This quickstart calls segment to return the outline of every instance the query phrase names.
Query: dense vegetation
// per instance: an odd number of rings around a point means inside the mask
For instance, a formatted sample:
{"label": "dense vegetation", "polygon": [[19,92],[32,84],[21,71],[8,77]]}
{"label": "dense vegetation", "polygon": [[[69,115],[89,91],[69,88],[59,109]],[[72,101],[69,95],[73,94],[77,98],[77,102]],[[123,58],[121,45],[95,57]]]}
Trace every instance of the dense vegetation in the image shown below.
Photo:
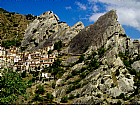
{"label": "dense vegetation", "polygon": [[21,44],[22,43],[18,40],[5,40],[7,41],[2,41],[2,46],[6,48],[7,49],[8,49],[12,46],[14,46],[19,47]]}
{"label": "dense vegetation", "polygon": [[28,86],[28,81],[23,79],[19,73],[15,72],[14,72],[10,69],[4,69],[3,73],[2,71],[2,76],[0,78],[0,104],[16,104],[16,101],[21,94],[21,96],[25,94],[26,94],[26,90]]}

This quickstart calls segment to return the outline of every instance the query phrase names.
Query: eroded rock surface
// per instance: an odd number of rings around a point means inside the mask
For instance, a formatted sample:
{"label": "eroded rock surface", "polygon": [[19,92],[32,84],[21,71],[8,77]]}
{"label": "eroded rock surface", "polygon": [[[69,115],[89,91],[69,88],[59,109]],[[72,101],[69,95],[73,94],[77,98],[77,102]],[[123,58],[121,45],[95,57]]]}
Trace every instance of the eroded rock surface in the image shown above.
{"label": "eroded rock surface", "polygon": [[70,40],[81,31],[84,27],[83,23],[81,22],[76,23],[75,25],[71,27],[66,24],[68,23],[62,22],[60,21],[57,15],[53,14],[53,12],[49,11],[42,14],[42,15],[38,17],[30,24],[29,25],[25,32],[24,38],[21,46],[29,51],[32,51],[36,49],[45,47],[49,44],[51,43],[52,45],[55,41],[59,41],[60,40],[64,42],[65,43],[69,43]]}

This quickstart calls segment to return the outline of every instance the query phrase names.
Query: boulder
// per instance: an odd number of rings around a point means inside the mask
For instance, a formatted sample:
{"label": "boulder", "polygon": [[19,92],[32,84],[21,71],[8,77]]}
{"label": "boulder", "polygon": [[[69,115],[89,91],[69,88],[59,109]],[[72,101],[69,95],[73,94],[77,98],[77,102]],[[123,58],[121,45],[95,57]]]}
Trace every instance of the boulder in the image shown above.
{"label": "boulder", "polygon": [[138,61],[136,61],[131,65],[133,69],[134,69],[138,72],[140,72],[140,60]]}

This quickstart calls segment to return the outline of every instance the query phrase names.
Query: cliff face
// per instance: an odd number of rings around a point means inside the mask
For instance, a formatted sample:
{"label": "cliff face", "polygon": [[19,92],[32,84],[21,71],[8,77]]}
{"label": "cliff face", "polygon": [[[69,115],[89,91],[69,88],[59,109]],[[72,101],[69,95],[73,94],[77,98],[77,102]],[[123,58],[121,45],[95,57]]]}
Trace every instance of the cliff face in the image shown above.
{"label": "cliff face", "polygon": [[139,62],[140,57],[139,46],[139,41],[135,41],[133,42],[128,38],[123,29],[117,20],[116,12],[112,10],[98,19],[96,23],[85,28],[76,36],[72,40],[69,45],[68,51],[72,55],[69,59],[77,55],[77,54],[81,54],[79,60],[75,61],[71,61],[70,66],[71,68],[65,72],[63,76],[56,83],[56,88],[54,94],[57,98],[59,103],[63,97],[68,97],[69,99],[74,98],[68,102],[71,104],[130,104],[135,101],[135,95],[140,94],[139,87]]}
{"label": "cliff face", "polygon": [[118,33],[121,35],[125,35],[125,33],[123,29],[117,20],[117,16],[115,11],[112,10],[103,16],[102,16],[93,24],[89,26],[84,29],[75,37],[74,38],[71,42],[69,48],[69,52],[72,53],[77,54],[77,53],[81,54],[85,52],[88,48],[90,46],[91,48],[91,45],[93,49],[96,50],[105,44],[106,44],[107,40],[113,36],[114,35]]}
{"label": "cliff face", "polygon": [[58,16],[54,14],[50,11],[45,13],[44,13],[32,22],[28,27],[25,32],[24,38],[21,46],[29,51],[29,50],[32,51],[36,49],[45,47],[48,43],[53,43],[59,40],[63,41],[64,43],[68,43],[74,36],[78,34],[80,30],[84,28],[84,27],[83,23],[79,22],[72,27],[70,27],[64,22],[60,22]]}

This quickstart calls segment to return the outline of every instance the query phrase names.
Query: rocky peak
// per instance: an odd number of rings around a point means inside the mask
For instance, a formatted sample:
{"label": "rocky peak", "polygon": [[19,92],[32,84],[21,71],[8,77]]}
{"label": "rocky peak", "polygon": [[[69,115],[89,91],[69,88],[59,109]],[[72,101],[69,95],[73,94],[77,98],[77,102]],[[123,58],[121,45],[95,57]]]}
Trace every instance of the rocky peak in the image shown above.
{"label": "rocky peak", "polygon": [[88,48],[90,45],[90,47],[92,46],[95,51],[96,48],[96,50],[105,44],[108,39],[112,37],[112,36],[116,34],[117,35],[122,34],[120,35],[125,35],[125,33],[123,29],[120,24],[119,24],[117,20],[117,16],[116,11],[112,10],[107,13],[99,18],[95,23],[87,27],[81,31],[78,35],[74,37],[70,44],[69,48],[69,52],[71,53],[78,54],[84,53]]}
{"label": "rocky peak", "polygon": [[74,29],[72,28],[77,29],[83,30],[82,29],[84,28],[84,24],[80,21],[76,23],[71,29]]}
{"label": "rocky peak", "polygon": [[70,101],[70,104],[121,104],[130,104],[129,99],[131,99],[135,94],[139,92],[139,86],[136,87],[135,85],[139,85],[138,82],[140,69],[139,64],[140,66],[140,55],[139,57],[140,49],[140,44],[138,40],[131,41],[131,39],[127,37],[124,30],[117,20],[117,16],[116,11],[112,10],[107,13],[99,18],[94,24],[87,27],[83,29],[73,38],[69,44],[68,49],[69,54],[70,52],[70,57],[66,58],[66,63],[69,68],[57,82],[56,80],[56,86],[55,90],[53,94],[58,100],[59,103],[63,97],[73,98],[73,101]]}
{"label": "rocky peak", "polygon": [[63,22],[60,21],[57,15],[55,15],[52,11],[48,11],[37,17],[28,27],[25,32],[24,38],[22,42],[22,48],[26,49],[26,50],[30,51],[47,46],[48,42],[50,42],[50,40],[53,44],[56,41],[61,40],[66,43],[68,43],[73,37],[79,33],[80,30],[84,28],[84,26],[82,22],[79,22],[72,27],[68,26],[67,23]]}
{"label": "rocky peak", "polygon": [[59,19],[58,16],[51,11],[49,11],[42,14],[42,15],[37,18],[42,19],[52,19],[53,21],[57,21],[58,23]]}

